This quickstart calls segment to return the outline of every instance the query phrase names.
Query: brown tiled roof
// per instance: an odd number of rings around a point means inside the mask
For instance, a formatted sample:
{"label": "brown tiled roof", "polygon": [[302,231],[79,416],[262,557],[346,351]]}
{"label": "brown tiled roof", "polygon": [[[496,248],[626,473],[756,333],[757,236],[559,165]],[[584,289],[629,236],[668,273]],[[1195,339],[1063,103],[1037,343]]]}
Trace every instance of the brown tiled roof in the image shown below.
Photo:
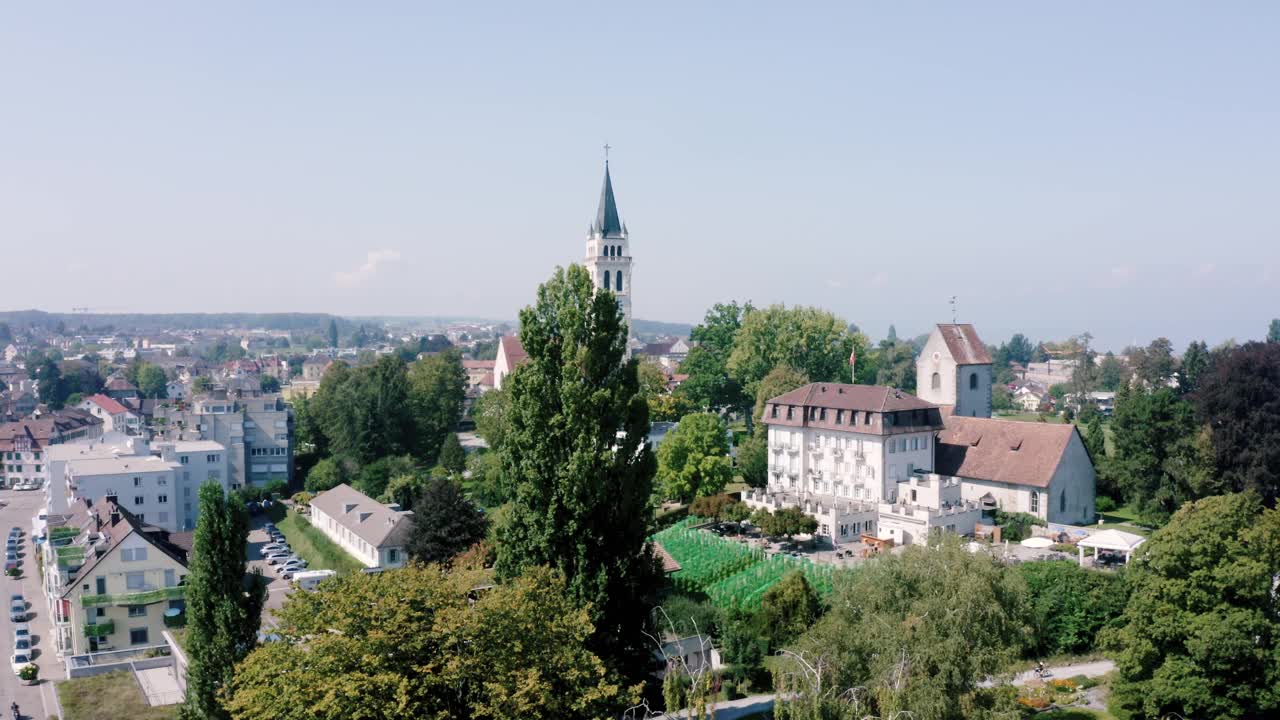
{"label": "brown tiled roof", "polygon": [[115,391],[137,390],[138,389],[126,379],[122,377],[116,376],[109,379],[105,384],[105,389]]}
{"label": "brown tiled roof", "polygon": [[494,372],[490,371],[485,373],[477,384],[480,386],[493,387],[495,382]]}
{"label": "brown tiled roof", "polygon": [[495,364],[495,360],[464,360],[462,361],[464,369],[474,369],[478,370],[483,369],[490,370],[494,368]]}
{"label": "brown tiled roof", "polygon": [[939,329],[950,353],[955,362],[959,365],[992,364],[992,359],[986,347],[982,342],[971,324],[937,324]]}
{"label": "brown tiled roof", "polygon": [[513,369],[519,364],[523,362],[527,359],[528,355],[518,337],[513,335],[505,335],[500,338],[498,352],[506,355],[508,361],[507,366]]}
{"label": "brown tiled roof", "polygon": [[648,356],[662,356],[670,353],[673,345],[679,341],[675,340],[669,340],[665,341],[648,343],[640,350],[640,354]]}
{"label": "brown tiled roof", "polygon": [[938,436],[935,459],[935,469],[938,474],[1043,488],[1048,486],[1076,430],[1074,425],[955,416],[945,417],[946,428]]}
{"label": "brown tiled roof", "polygon": [[679,571],[682,567],[659,542],[653,542],[655,554],[661,561],[664,573],[669,574]]}
{"label": "brown tiled roof", "polygon": [[879,412],[889,412],[903,410],[932,409],[936,406],[909,393],[889,387],[835,383],[813,383],[771,399],[767,402],[785,405]]}

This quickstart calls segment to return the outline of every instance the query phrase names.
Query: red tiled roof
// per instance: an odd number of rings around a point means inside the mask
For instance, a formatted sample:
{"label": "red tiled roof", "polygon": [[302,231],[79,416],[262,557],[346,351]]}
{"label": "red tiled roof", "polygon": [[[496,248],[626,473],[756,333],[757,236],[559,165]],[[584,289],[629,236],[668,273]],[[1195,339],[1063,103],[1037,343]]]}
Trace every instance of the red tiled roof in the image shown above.
{"label": "red tiled roof", "polygon": [[513,368],[527,359],[528,354],[524,349],[518,337],[513,335],[505,335],[500,338],[498,352],[504,354],[507,358],[507,367]]}
{"label": "red tiled roof", "polygon": [[955,416],[945,417],[946,428],[938,436],[935,470],[938,474],[1043,488],[1048,486],[1076,430],[1074,425]]}
{"label": "red tiled roof", "polygon": [[491,370],[494,368],[496,360],[464,360],[462,361],[464,369],[482,369]]}
{"label": "red tiled roof", "polygon": [[992,359],[986,347],[982,342],[971,324],[938,324],[938,328],[941,332],[949,352],[956,363],[960,365],[991,364]]}
{"label": "red tiled roof", "polygon": [[106,383],[104,387],[108,390],[134,390],[138,389],[126,379],[122,377],[111,377]]}
{"label": "red tiled roof", "polygon": [[485,373],[477,384],[478,386],[494,387],[495,379],[494,373],[491,371]]}
{"label": "red tiled roof", "polygon": [[109,414],[114,415],[121,414],[129,412],[129,409],[116,400],[101,394],[96,394],[86,398],[87,401],[92,402],[100,407]]}

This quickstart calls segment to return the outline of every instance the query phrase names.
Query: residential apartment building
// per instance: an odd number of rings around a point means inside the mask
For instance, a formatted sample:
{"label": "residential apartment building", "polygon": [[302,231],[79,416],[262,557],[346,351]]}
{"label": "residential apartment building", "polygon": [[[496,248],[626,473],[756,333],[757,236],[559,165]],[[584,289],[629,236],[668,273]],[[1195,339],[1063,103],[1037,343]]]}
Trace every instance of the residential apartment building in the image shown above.
{"label": "residential apartment building", "polygon": [[402,567],[407,563],[407,548],[414,520],[412,511],[401,510],[398,505],[379,503],[346,484],[341,484],[314,497],[310,503],[311,523],[368,569],[388,569]]}
{"label": "residential apartment building", "polygon": [[190,534],[175,535],[149,525],[109,497],[93,501],[79,500],[68,515],[49,518],[48,541],[40,546],[46,598],[48,602],[53,636],[50,646],[61,656],[163,644],[163,628],[182,623]]}
{"label": "residential apartment building", "polygon": [[102,421],[84,412],[68,409],[33,419],[0,424],[0,456],[3,460],[1,477],[7,485],[12,486],[24,481],[39,480],[48,481],[48,449],[56,445],[68,442],[99,437],[102,433]]}
{"label": "residential apartment building", "polygon": [[66,513],[76,500],[112,496],[141,520],[172,532],[193,530],[198,519],[198,496],[200,486],[209,481],[217,482],[225,493],[230,489],[230,460],[226,447],[212,441],[159,441],[149,443],[140,437],[105,436],[97,442],[70,443],[49,449],[48,511],[55,514]]}
{"label": "residential apartment building", "polygon": [[155,429],[158,437],[168,440],[206,440],[216,442],[225,447],[229,458],[229,488],[234,489],[248,485],[261,486],[273,480],[283,480],[291,483],[293,478],[293,421],[292,412],[280,394],[214,392],[194,398],[181,406],[159,407],[155,410]]}

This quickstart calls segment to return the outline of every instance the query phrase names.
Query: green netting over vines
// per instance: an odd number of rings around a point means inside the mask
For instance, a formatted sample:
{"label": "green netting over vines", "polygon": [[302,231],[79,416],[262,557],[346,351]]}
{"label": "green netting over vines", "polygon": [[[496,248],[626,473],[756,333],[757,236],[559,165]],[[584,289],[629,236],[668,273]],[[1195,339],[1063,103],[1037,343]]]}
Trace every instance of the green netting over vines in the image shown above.
{"label": "green netting over vines", "polygon": [[804,559],[778,555],[769,556],[764,551],[691,527],[708,521],[690,517],[652,536],[682,567],[672,575],[672,580],[677,590],[705,593],[713,603],[722,608],[736,607],[757,608],[765,592],[788,572],[799,569],[819,594],[826,595],[831,591],[833,568]]}

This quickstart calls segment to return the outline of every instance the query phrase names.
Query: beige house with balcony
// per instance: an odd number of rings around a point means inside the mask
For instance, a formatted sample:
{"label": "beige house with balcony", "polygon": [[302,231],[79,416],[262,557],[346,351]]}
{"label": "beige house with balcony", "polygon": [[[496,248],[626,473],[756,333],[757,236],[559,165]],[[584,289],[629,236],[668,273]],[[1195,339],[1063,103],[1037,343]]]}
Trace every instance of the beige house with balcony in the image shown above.
{"label": "beige house with balcony", "polygon": [[185,580],[191,534],[174,534],[144,523],[110,497],[91,502],[78,499],[67,516],[50,516],[47,541],[41,545],[45,593],[49,604],[53,638],[50,646],[61,656],[163,645],[162,630],[179,625],[184,621]]}

